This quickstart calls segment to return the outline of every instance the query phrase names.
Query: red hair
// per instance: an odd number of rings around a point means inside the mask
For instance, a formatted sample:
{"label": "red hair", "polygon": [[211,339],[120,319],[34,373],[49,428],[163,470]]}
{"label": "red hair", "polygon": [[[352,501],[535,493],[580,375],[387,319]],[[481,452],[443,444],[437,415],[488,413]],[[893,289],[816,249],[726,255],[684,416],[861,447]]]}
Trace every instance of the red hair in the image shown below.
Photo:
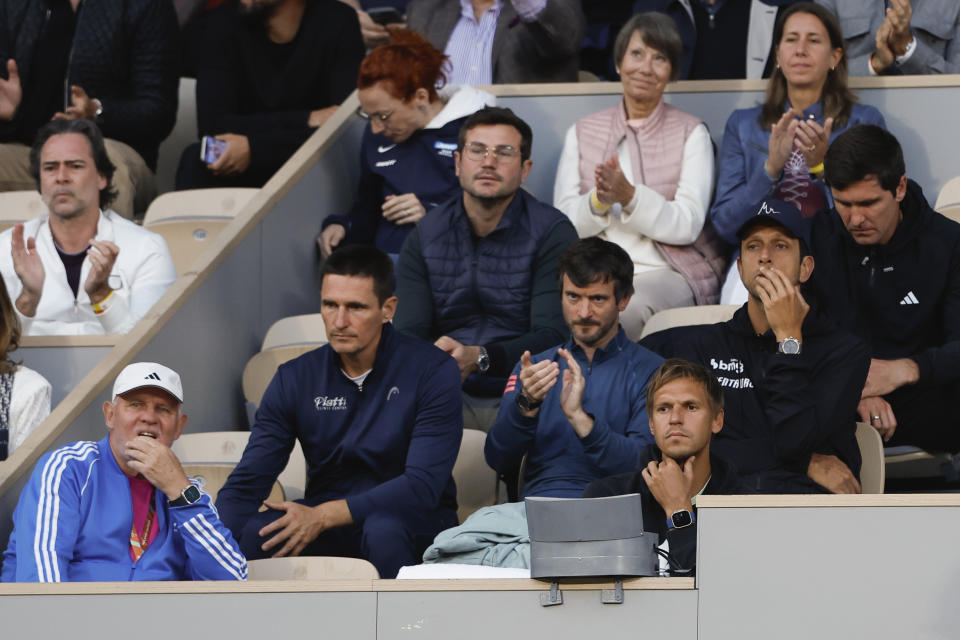
{"label": "red hair", "polygon": [[423,37],[409,30],[399,30],[393,32],[389,43],[376,48],[362,60],[358,77],[358,89],[368,88],[379,82],[386,82],[385,90],[396,98],[405,101],[409,101],[420,87],[428,90],[430,102],[437,100],[437,89],[447,82],[443,68],[447,63],[448,57],[436,49]]}

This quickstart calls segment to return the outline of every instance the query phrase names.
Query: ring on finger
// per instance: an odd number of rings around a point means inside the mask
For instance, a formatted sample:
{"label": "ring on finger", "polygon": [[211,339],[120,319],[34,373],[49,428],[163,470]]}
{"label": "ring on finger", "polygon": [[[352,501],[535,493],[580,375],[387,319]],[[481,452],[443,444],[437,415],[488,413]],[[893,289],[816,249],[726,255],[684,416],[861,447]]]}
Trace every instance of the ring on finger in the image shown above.
{"label": "ring on finger", "polygon": [[812,152],[816,149],[816,145],[814,144],[807,147],[808,152]]}
{"label": "ring on finger", "polygon": [[879,421],[881,421],[881,417],[878,415],[873,415],[871,418],[871,423]]}

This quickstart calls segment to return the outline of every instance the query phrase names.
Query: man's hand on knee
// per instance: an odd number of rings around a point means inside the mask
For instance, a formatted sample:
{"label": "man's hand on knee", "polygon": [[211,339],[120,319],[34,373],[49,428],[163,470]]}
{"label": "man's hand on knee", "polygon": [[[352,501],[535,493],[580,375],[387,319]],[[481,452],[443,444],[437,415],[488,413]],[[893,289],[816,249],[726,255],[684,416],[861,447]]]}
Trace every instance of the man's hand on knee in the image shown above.
{"label": "man's hand on knee", "polygon": [[811,456],[807,475],[816,482],[834,493],[845,494],[862,493],[860,484],[847,465],[836,456],[815,453]]}
{"label": "man's hand on knee", "polygon": [[261,546],[264,551],[268,551],[282,544],[272,557],[297,556],[325,530],[353,523],[353,519],[345,500],[334,500],[312,507],[295,502],[286,501],[281,503],[263,502],[270,509],[286,512],[281,517],[261,529],[258,535],[265,537],[275,534]]}

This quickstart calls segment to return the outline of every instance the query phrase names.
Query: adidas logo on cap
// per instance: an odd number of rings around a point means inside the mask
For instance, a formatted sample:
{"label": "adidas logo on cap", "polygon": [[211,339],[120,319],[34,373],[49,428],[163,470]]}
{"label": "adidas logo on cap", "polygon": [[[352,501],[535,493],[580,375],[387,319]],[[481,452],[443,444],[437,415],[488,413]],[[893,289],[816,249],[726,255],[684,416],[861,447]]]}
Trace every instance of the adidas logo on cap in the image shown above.
{"label": "adidas logo on cap", "polygon": [[143,379],[157,380],[157,381],[161,380],[160,376],[155,372],[152,372]]}

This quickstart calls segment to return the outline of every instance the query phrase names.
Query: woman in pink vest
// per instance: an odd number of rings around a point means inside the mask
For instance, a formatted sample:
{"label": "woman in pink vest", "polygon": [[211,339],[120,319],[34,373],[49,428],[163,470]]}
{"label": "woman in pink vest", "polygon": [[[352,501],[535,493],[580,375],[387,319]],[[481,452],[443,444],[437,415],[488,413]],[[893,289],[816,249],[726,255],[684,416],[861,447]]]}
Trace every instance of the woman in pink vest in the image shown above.
{"label": "woman in pink vest", "polygon": [[661,13],[650,12],[634,15],[618,34],[613,51],[623,87],[623,99],[614,106],[578,120],[567,132],[555,182],[554,205],[569,216],[581,237],[600,236],[623,247],[633,259],[635,293],[620,322],[631,339],[638,339],[649,316],[665,308],[716,303],[724,267],[723,246],[710,227],[704,227],[713,186],[714,160],[712,144],[706,126],[697,118],[663,102],[662,95],[666,84],[680,76],[683,43],[672,19]]}

